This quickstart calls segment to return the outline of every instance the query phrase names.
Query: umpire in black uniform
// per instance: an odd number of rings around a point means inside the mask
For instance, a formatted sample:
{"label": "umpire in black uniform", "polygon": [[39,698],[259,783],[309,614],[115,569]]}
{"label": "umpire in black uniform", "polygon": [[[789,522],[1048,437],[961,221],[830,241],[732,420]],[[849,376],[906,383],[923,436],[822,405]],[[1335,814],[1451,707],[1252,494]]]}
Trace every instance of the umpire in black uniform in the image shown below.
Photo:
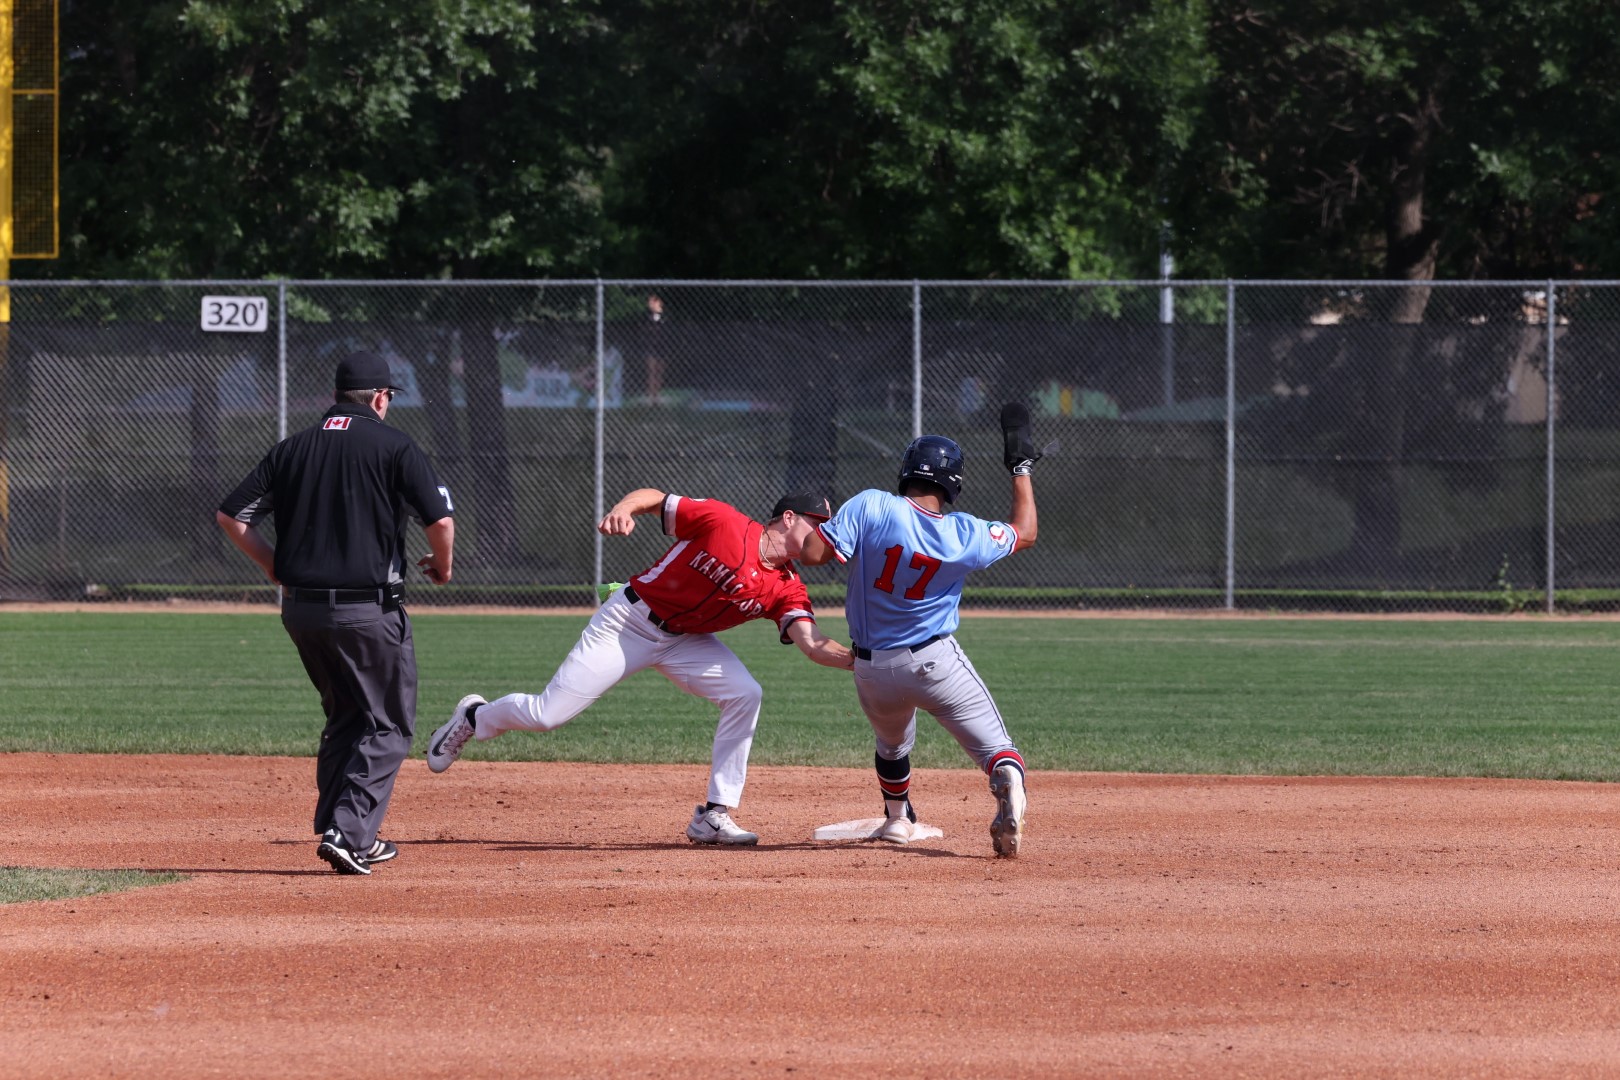
{"label": "umpire in black uniform", "polygon": [[[451,579],[454,535],[449,491],[438,482],[426,456],[409,436],[384,424],[395,391],[387,361],[372,352],[348,355],[336,368],[335,403],[315,425],[277,444],[219,507],[215,518],[230,539],[283,588],[282,620],[320,697],[326,720],[318,752],[315,833],[321,837],[317,854],[341,874],[370,874],[372,866],[396,857],[398,848],[378,836],[400,766],[411,748],[415,723],[417,676],[411,625],[402,603],[407,512],[423,524],[431,553],[417,563],[439,585]],[[274,547],[254,528],[267,514],[274,520]]]}

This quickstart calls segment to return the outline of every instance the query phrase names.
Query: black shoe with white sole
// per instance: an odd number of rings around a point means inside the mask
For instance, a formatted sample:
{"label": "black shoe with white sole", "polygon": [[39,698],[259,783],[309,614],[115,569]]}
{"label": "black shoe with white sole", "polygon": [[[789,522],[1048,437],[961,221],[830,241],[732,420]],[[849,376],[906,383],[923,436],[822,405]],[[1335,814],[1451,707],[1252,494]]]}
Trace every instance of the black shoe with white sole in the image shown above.
{"label": "black shoe with white sole", "polygon": [[341,832],[336,829],[329,829],[324,834],[321,842],[317,849],[317,855],[329,864],[339,874],[356,875],[369,875],[371,871],[368,864],[368,859],[361,853],[350,849]]}
{"label": "black shoe with white sole", "polygon": [[368,865],[373,865],[394,859],[399,853],[397,846],[391,842],[378,838],[364,854],[364,859]]}

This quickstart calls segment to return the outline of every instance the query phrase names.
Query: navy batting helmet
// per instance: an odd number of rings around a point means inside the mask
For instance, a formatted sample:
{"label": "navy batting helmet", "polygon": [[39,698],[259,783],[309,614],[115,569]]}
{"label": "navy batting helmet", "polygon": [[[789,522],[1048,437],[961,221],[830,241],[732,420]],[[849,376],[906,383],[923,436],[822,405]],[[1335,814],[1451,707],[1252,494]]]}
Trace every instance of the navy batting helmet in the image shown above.
{"label": "navy batting helmet", "polygon": [[926,435],[913,440],[908,446],[903,456],[899,473],[897,492],[903,493],[908,480],[924,480],[934,483],[944,490],[947,502],[954,503],[962,488],[963,451],[957,443],[943,436]]}

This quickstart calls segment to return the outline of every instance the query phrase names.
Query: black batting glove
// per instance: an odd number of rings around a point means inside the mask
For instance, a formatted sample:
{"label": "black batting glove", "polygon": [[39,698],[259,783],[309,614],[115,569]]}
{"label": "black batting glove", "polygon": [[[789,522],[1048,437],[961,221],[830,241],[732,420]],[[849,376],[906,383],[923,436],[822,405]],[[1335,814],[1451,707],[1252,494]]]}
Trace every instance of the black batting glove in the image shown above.
{"label": "black batting glove", "polygon": [[1027,409],[1022,403],[1006,403],[1001,410],[1000,423],[1004,438],[1004,463],[1012,476],[1031,476],[1033,466],[1041,457],[1034,447],[1030,429],[1030,417]]}

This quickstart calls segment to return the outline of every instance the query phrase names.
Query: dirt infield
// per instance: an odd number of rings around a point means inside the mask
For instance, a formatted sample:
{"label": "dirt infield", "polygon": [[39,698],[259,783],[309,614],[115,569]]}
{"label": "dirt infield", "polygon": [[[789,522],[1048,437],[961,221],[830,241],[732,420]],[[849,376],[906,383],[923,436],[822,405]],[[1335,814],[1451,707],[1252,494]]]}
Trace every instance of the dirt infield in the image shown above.
{"label": "dirt infield", "polygon": [[993,809],[981,775],[963,770],[919,773],[917,805],[946,838],[905,848],[810,842],[813,826],[873,812],[872,778],[863,771],[756,767],[739,820],[764,834],[759,849],[693,849],[680,832],[704,785],[704,769],[463,762],[439,778],[408,761],[388,823],[402,856],[365,879],[335,876],[312,853],[313,762],[303,759],[0,755],[4,865],[181,870],[189,881],[106,896],[0,907],[0,1074],[9,1078],[138,1077],[834,1076],[1613,1076],[1620,1072],[1620,909],[1616,904],[1620,787],[1586,783],[1035,774],[1025,857],[994,861],[985,828]]}

